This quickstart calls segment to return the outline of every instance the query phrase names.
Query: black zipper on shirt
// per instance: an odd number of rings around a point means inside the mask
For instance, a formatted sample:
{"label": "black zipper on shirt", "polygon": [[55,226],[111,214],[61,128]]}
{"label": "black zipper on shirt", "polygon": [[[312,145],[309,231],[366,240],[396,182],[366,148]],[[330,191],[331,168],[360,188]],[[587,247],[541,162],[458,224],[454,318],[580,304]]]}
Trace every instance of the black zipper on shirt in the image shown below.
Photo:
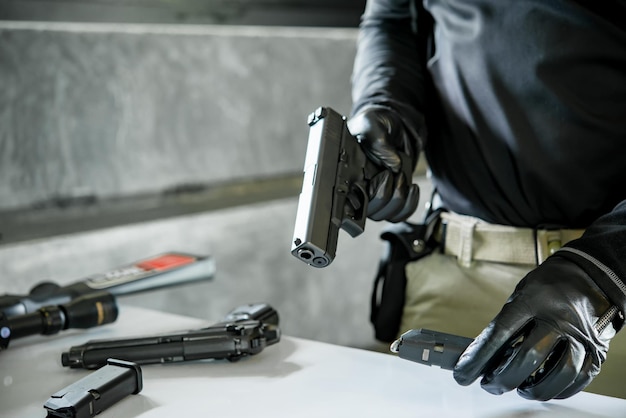
{"label": "black zipper on shirt", "polygon": [[[615,272],[594,257],[584,252],[577,249],[567,247],[563,247],[558,251],[567,251],[575,254],[589,261],[608,276],[617,287],[626,295],[626,286],[619,278]],[[623,320],[623,316],[616,306],[611,306],[597,321],[594,326],[598,333],[601,333],[608,324],[612,322],[616,315],[619,315]]]}

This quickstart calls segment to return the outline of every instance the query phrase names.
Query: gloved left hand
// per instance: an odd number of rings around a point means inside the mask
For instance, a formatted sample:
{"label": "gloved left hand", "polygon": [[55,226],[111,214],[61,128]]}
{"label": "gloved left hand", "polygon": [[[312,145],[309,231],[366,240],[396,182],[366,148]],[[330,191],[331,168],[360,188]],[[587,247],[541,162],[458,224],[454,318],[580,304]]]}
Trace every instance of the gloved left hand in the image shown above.
{"label": "gloved left hand", "polygon": [[460,385],[469,385],[482,375],[481,387],[492,394],[501,394],[516,388],[520,396],[534,400],[560,399],[569,397],[584,389],[600,371],[601,364],[605,361],[610,341],[617,331],[611,321],[601,326],[598,321],[612,306],[604,294],[581,268],[556,253],[528,274],[519,284],[500,312],[465,351],[461,356],[454,369],[454,378]]}

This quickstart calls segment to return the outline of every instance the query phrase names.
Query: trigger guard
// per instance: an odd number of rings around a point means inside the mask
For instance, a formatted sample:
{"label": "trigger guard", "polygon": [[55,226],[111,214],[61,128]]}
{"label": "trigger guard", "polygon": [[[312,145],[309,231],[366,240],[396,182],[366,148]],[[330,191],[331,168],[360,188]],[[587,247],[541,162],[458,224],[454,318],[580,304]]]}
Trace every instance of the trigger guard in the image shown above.
{"label": "trigger guard", "polygon": [[354,238],[364,232],[366,218],[367,216],[368,196],[364,186],[359,183],[354,183],[351,187],[351,189],[347,196],[345,206],[349,205],[349,208],[344,208],[344,216],[340,227],[347,232]]}

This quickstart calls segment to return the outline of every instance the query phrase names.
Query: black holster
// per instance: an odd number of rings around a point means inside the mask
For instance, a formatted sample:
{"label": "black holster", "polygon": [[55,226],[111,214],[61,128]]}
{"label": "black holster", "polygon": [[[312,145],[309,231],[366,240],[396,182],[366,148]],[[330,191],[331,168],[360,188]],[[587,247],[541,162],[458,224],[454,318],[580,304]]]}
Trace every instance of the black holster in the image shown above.
{"label": "black holster", "polygon": [[392,225],[383,231],[380,238],[386,241],[385,249],[374,282],[371,300],[371,307],[370,320],[374,327],[376,339],[385,342],[391,342],[396,339],[399,333],[405,298],[406,280],[405,267],[408,262],[417,260],[431,253],[439,246],[434,237],[435,229],[439,221],[441,210],[436,210],[427,216],[423,224],[415,224],[407,222]]}

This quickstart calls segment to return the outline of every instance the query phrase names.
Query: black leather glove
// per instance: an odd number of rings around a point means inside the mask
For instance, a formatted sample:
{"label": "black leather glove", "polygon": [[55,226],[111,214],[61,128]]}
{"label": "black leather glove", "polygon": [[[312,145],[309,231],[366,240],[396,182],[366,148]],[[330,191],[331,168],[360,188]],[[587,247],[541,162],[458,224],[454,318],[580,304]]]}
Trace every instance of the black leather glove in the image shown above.
{"label": "black leather glove", "polygon": [[601,326],[598,320],[613,307],[603,293],[584,271],[571,261],[561,257],[557,253],[531,272],[520,282],[502,310],[463,353],[454,369],[454,377],[460,385],[469,385],[482,375],[481,387],[492,394],[501,394],[516,388],[519,395],[527,399],[540,400],[566,398],[575,394],[585,388],[599,372],[601,365],[606,359],[610,339],[616,334],[616,328],[611,321]]}
{"label": "black leather glove", "polygon": [[407,219],[415,210],[419,201],[419,189],[417,185],[412,183],[412,175],[419,154],[418,145],[408,136],[406,128],[398,115],[390,109],[377,107],[364,109],[348,121],[348,128],[353,136],[357,138],[368,158],[381,169],[370,181],[368,188],[369,199],[368,217],[373,220],[387,220],[393,222],[398,222]]}

